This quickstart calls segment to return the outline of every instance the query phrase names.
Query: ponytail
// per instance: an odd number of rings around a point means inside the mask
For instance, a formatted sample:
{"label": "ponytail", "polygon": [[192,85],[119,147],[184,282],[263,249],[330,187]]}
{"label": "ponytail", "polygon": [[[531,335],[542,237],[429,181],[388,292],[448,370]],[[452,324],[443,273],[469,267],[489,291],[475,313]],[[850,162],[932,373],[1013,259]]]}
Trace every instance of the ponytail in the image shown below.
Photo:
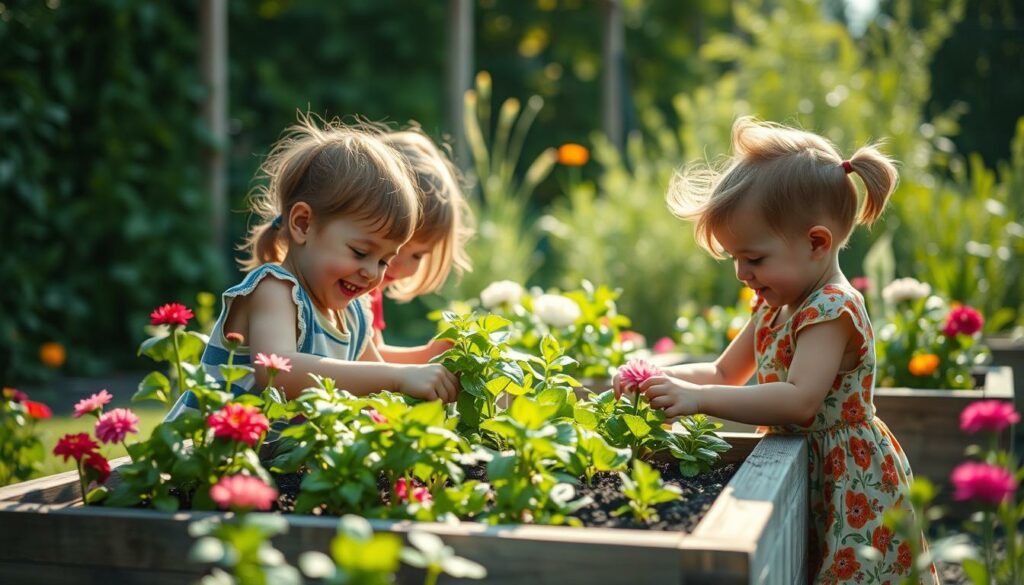
{"label": "ponytail", "polygon": [[862,207],[857,219],[858,223],[868,226],[872,225],[881,215],[898,182],[898,175],[894,161],[880,152],[875,145],[868,145],[857,150],[848,162],[850,167],[862,180],[866,189],[866,193]]}

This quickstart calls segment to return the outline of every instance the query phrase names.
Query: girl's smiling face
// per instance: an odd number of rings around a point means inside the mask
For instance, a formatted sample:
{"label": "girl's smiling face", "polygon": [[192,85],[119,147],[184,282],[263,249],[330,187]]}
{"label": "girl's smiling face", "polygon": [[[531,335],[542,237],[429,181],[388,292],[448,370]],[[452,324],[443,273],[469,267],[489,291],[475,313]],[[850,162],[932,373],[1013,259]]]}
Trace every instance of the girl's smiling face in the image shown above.
{"label": "girl's smiling face", "polygon": [[416,274],[425,256],[435,248],[435,242],[414,238],[401,247],[398,253],[390,263],[383,280],[383,287],[395,281],[410,277]]}
{"label": "girl's smiling face", "polygon": [[759,214],[745,205],[738,208],[724,225],[716,226],[713,231],[715,238],[733,262],[737,279],[753,290],[759,297],[773,307],[799,304],[814,290],[822,276],[821,264],[814,256],[810,240],[795,234],[787,239],[769,226]]}
{"label": "girl's smiling face", "polygon": [[325,223],[303,223],[290,227],[292,231],[306,229],[290,247],[286,264],[291,264],[314,303],[322,311],[344,309],[353,299],[379,286],[383,281],[388,264],[396,255],[403,242],[386,239],[379,228],[368,221],[339,218],[328,218]]}

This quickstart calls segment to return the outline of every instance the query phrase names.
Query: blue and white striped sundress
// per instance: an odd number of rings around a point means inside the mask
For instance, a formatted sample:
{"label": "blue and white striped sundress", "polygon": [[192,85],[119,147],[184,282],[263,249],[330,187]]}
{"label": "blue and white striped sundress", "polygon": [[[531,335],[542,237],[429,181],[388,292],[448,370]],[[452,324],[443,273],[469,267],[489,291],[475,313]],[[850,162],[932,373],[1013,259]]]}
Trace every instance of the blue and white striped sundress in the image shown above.
{"label": "blue and white striped sundress", "polygon": [[[372,316],[363,298],[358,298],[349,303],[343,313],[347,333],[340,332],[315,308],[311,300],[294,275],[277,264],[263,264],[249,273],[242,282],[226,290],[222,296],[222,308],[201,359],[205,372],[220,382],[223,378],[218,366],[227,363],[229,353],[223,327],[231,305],[235,299],[250,294],[264,278],[269,276],[292,283],[292,296],[298,311],[298,329],[297,352],[349,361],[357,361],[370,341],[372,334]],[[174,420],[184,411],[198,408],[198,403],[192,392],[185,392],[165,416],[165,421]],[[258,393],[263,389],[254,389],[256,379],[250,374],[244,378],[233,383],[231,389],[236,396],[246,393]],[[237,365],[251,365],[253,357],[248,346],[241,346],[235,352],[233,363]]]}

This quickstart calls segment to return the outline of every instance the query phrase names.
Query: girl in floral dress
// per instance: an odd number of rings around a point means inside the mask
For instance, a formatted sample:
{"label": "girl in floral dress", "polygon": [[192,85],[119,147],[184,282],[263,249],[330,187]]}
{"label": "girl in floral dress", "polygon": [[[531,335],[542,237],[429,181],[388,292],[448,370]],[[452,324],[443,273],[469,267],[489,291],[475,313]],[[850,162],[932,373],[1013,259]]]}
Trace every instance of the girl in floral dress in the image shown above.
{"label": "girl in floral dress", "polygon": [[[876,362],[872,328],[862,298],[839,269],[838,255],[857,223],[869,225],[880,216],[898,180],[894,164],[871,145],[860,149],[847,161],[828,140],[808,132],[742,118],[734,124],[732,138],[734,154],[723,172],[692,168],[678,177],[668,196],[669,207],[677,217],[694,221],[698,242],[717,258],[728,257],[734,264],[737,278],[757,294],[752,318],[715,363],[675,366],[639,384],[650,404],[671,418],[698,413],[769,427],[769,432],[804,434],[808,442],[810,485],[809,581],[818,584],[899,584],[910,573],[911,546],[883,524],[884,511],[897,508],[913,514],[908,495],[912,476],[907,458],[885,424],[875,416],[872,399]],[[860,206],[853,174],[863,182],[866,193]],[[758,385],[742,386],[756,369]],[[939,583],[933,569],[924,575],[927,583]],[[617,393],[626,389],[617,376],[614,382]]]}

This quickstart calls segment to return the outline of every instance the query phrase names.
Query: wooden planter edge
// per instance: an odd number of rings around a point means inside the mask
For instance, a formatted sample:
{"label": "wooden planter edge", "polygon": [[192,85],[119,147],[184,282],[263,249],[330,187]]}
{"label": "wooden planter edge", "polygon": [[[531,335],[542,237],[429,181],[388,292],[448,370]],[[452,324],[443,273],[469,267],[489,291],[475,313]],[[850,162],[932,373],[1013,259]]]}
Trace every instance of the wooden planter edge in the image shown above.
{"label": "wooden planter edge", "polygon": [[[747,433],[722,433],[734,446],[732,460],[746,452],[749,456],[692,534],[638,530],[520,525],[490,526],[469,522],[456,525],[402,521],[371,520],[375,530],[403,533],[415,528],[441,535],[461,554],[484,564],[521,561],[540,553],[578,561],[588,555],[599,555],[605,564],[614,557],[625,572],[648,561],[672,582],[699,583],[754,583],[768,563],[795,563],[788,575],[803,575],[806,531],[806,443],[801,436],[763,436]],[[48,566],[66,576],[91,571],[113,571],[127,578],[143,570],[153,583],[154,572],[166,572],[167,582],[202,572],[202,566],[190,566],[185,562],[192,540],[187,534],[188,523],[217,512],[181,512],[169,514],[148,510],[77,506],[77,472],[69,472],[0,489],[0,517],[5,528],[0,535],[0,575],[12,575],[28,566]],[[291,558],[305,550],[328,550],[338,519],[288,514],[289,534],[275,539],[275,545]],[[540,561],[532,571],[553,570],[553,566]],[[597,574],[616,580],[619,576]]]}

